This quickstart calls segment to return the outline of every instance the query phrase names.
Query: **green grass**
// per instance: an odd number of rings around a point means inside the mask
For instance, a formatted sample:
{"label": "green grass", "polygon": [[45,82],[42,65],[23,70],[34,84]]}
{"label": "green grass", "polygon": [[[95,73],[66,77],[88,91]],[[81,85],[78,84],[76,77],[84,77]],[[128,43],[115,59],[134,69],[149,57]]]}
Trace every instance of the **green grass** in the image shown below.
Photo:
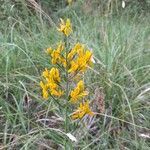
{"label": "green grass", "polygon": [[[105,16],[98,13],[89,14],[85,14],[81,11],[75,11],[80,9],[76,6],[72,8],[65,8],[52,15],[53,21],[57,24],[59,17],[70,17],[73,23],[74,32],[70,41],[73,45],[77,41],[84,43],[93,50],[94,56],[96,62],[93,68],[84,76],[87,86],[91,93],[89,97],[92,101],[94,98],[94,91],[96,87],[101,87],[105,95],[105,114],[101,114],[94,118],[91,124],[87,118],[80,122],[74,123],[70,128],[70,132],[78,139],[77,143],[71,143],[73,149],[77,149],[88,150],[92,149],[96,150],[111,149],[127,149],[148,150],[150,146],[149,139],[139,135],[150,133],[149,125],[150,123],[149,109],[150,109],[149,95],[150,87],[150,65],[149,60],[150,56],[149,33],[150,35],[149,18],[146,16],[131,16],[127,13],[123,13],[119,16]],[[25,20],[16,15],[9,18],[1,22],[0,43],[0,132],[0,149],[9,149],[14,148],[19,150],[42,149],[41,145],[45,145],[48,149],[63,149],[66,135],[63,128],[63,116],[64,110],[59,110],[57,106],[53,100],[46,101],[42,100],[39,84],[42,71],[45,67],[50,67],[48,56],[44,53],[46,48],[53,45],[61,39],[61,35],[57,33],[55,24],[50,25],[45,17],[41,18],[27,15]],[[92,127],[96,129],[93,132]],[[49,120],[47,122],[45,118]]]}

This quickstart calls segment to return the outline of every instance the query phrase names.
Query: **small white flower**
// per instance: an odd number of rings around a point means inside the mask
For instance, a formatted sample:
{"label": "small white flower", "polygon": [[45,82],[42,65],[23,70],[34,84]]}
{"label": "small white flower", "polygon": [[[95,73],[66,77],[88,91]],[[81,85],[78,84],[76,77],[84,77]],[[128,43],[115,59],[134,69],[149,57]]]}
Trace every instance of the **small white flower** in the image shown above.
{"label": "small white flower", "polygon": [[93,57],[92,56],[91,61],[95,64],[96,63]]}
{"label": "small white flower", "polygon": [[65,134],[68,136],[71,141],[76,142],[77,142],[77,139],[70,133]]}
{"label": "small white flower", "polygon": [[125,8],[125,1],[122,1],[122,8]]}
{"label": "small white flower", "polygon": [[150,139],[150,135],[148,134],[140,134],[139,136],[141,137]]}

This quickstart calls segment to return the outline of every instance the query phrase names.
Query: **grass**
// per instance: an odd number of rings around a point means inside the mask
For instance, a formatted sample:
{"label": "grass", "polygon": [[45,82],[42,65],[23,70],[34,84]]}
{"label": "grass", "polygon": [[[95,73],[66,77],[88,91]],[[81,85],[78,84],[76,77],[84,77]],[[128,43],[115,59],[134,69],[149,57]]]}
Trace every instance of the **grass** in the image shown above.
{"label": "grass", "polygon": [[[148,150],[150,146],[149,142],[149,138],[145,138],[140,134],[148,135],[150,132],[149,126],[150,122],[149,117],[149,111],[150,107],[149,98],[150,83],[149,44],[149,35],[150,31],[149,24],[150,19],[146,16],[132,16],[127,13],[123,13],[119,16],[115,16],[111,15],[105,16],[95,12],[89,15],[81,11],[76,11],[80,7],[75,7],[71,8],[67,7],[52,15],[53,20],[57,23],[59,17],[67,16],[72,19],[74,30],[73,37],[69,40],[73,44],[78,40],[87,45],[93,50],[95,62],[94,68],[84,77],[87,85],[91,92],[90,99],[94,99],[94,91],[96,87],[101,87],[105,96],[105,113],[100,113],[90,121],[87,117],[81,122],[74,122],[69,131],[78,139],[77,143],[72,142],[70,146],[74,149],[90,150],[91,149],[97,150],[104,149],[127,149]],[[10,16],[1,23],[0,42],[0,132],[0,149],[19,149],[23,150],[36,149],[63,149],[64,143],[67,136],[62,127],[64,110],[59,110],[54,100],[47,101],[43,101],[41,95],[39,84],[42,70],[46,67],[50,67],[49,60],[44,51],[48,47],[60,40],[60,34],[56,34],[56,28],[55,24],[50,25],[45,17],[41,18],[37,16],[26,16],[25,21],[19,16]]]}

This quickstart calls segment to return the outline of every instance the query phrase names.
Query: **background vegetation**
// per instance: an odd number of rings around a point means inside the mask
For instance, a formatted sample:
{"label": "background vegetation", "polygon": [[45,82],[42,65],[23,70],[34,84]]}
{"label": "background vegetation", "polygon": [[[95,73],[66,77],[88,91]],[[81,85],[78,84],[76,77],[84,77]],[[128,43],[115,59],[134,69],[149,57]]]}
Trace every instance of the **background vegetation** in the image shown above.
{"label": "background vegetation", "polygon": [[69,41],[73,44],[79,40],[87,45],[93,50],[95,63],[94,68],[84,77],[89,90],[94,94],[90,95],[91,100],[95,98],[94,89],[100,88],[100,94],[104,100],[105,104],[105,112],[99,116],[93,118],[89,120],[89,118],[84,118],[82,122],[75,122],[70,130],[71,134],[77,138],[77,142],[72,142],[72,149],[93,150],[115,149],[122,150],[127,149],[148,150],[150,147],[150,131],[149,127],[150,123],[150,93],[150,65],[149,61],[150,55],[150,26],[149,28],[150,20],[149,14],[150,6],[150,0],[125,0],[125,8],[122,8],[122,1],[118,0],[76,0],[70,5],[64,0],[36,0],[1,0],[0,3],[0,94],[0,149],[15,149],[19,150],[40,149],[63,149],[64,142],[66,135],[62,128],[62,110],[58,110],[56,104],[52,101],[43,101],[41,95],[39,84],[42,70],[47,66],[49,68],[49,60],[45,53],[45,49],[60,40],[60,35],[56,33],[56,28],[60,17],[65,18],[69,18],[72,20],[74,31],[72,39]]}

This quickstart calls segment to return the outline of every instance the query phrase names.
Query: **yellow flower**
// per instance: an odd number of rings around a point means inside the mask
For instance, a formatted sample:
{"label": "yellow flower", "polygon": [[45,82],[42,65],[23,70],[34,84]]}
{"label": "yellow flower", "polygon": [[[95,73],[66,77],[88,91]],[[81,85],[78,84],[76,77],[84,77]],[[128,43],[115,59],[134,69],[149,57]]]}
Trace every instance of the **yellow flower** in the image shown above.
{"label": "yellow flower", "polygon": [[53,69],[52,67],[49,73],[49,78],[50,80],[48,81],[53,82],[59,83],[60,82],[60,78],[59,71],[58,69],[53,67]]}
{"label": "yellow flower", "polygon": [[59,43],[56,50],[53,50],[51,53],[52,60],[52,64],[61,63],[63,58],[61,54],[61,53],[64,49],[64,44],[63,43]]}
{"label": "yellow flower", "polygon": [[71,61],[70,65],[71,64],[70,70],[69,68],[68,72],[70,73],[74,73],[78,71],[77,70],[79,69],[79,64],[75,61]]}
{"label": "yellow flower", "polygon": [[85,54],[85,58],[87,65],[91,66],[92,64],[92,52],[90,50],[86,50]]}
{"label": "yellow flower", "polygon": [[87,67],[92,65],[92,59],[91,61],[92,56],[92,52],[88,50],[87,50],[84,52],[82,48],[78,51],[78,58],[77,56],[76,60],[71,61],[70,65],[71,64],[70,70],[69,68],[68,72],[71,73],[76,73],[77,71],[84,72],[87,70]]}
{"label": "yellow flower", "polygon": [[53,67],[54,68],[51,68],[50,72],[46,67],[44,72],[43,70],[42,76],[46,79],[47,82],[51,83],[56,82],[56,83],[60,82],[60,78],[59,71],[58,69]]}
{"label": "yellow flower", "polygon": [[49,56],[52,52],[52,48],[50,47],[46,49],[47,54],[49,54]]}
{"label": "yellow flower", "polygon": [[58,96],[59,97],[63,95],[63,91],[59,90],[58,88],[58,84],[59,84],[61,79],[60,78],[59,70],[58,69],[53,67],[53,69],[52,67],[49,73],[49,80],[48,84],[50,92],[51,95]]}
{"label": "yellow flower", "polygon": [[71,116],[71,117],[73,120],[77,119],[81,119],[82,118],[87,114],[93,116],[94,114],[94,112],[92,112],[89,106],[89,102],[87,100],[86,102],[80,103],[79,107],[77,109]]}
{"label": "yellow flower", "polygon": [[71,97],[70,101],[73,103],[75,103],[80,99],[86,96],[87,94],[88,96],[88,92],[84,90],[84,82],[81,80],[80,80],[77,85],[75,89],[71,91],[70,96]]}
{"label": "yellow flower", "polygon": [[58,47],[54,50],[53,51],[51,47],[49,48],[47,48],[47,55],[48,53],[51,57],[51,60],[52,64],[59,64],[57,63],[64,65],[62,66],[66,67],[66,60],[64,56],[63,58],[62,52],[64,49],[64,43],[60,42],[57,46]]}
{"label": "yellow flower", "polygon": [[60,53],[58,51],[54,50],[51,55],[52,59],[52,64],[56,64],[60,58]]}
{"label": "yellow flower", "polygon": [[48,88],[46,84],[44,84],[41,80],[40,85],[42,89],[43,97],[44,99],[48,99],[48,95],[49,97],[48,92]]}
{"label": "yellow flower", "polygon": [[68,61],[70,61],[74,58],[78,51],[79,54],[79,50],[83,48],[83,45],[79,43],[75,44],[75,45],[68,54],[68,55],[67,57]]}
{"label": "yellow flower", "polygon": [[67,19],[65,23],[63,19],[60,19],[61,23],[60,24],[60,28],[58,28],[58,32],[59,31],[63,33],[65,34],[63,35],[69,36],[70,35],[72,31],[72,27],[71,24],[70,19]]}
{"label": "yellow flower", "polygon": [[67,67],[66,59],[62,57],[60,60],[60,62],[66,69],[66,65]]}
{"label": "yellow flower", "polygon": [[47,68],[46,67],[44,72],[43,70],[42,76],[47,79],[49,76],[49,72]]}
{"label": "yellow flower", "polygon": [[59,84],[61,79],[60,78],[59,70],[58,69],[53,67],[53,68],[50,69],[52,70],[47,70],[49,69],[45,68],[45,71],[43,71],[43,74],[42,74],[45,79],[46,83],[44,84],[41,80],[40,85],[42,89],[43,97],[45,99],[47,99],[49,95],[48,92],[50,92],[50,94],[56,96],[61,97],[59,96],[63,95],[63,91],[62,91],[57,87],[59,87],[58,83]]}
{"label": "yellow flower", "polygon": [[83,56],[84,55],[85,47],[83,44],[78,43],[77,48],[76,46],[77,52],[77,53],[79,56]]}
{"label": "yellow flower", "polygon": [[52,95],[60,97],[61,96],[65,93],[64,92],[60,90],[52,89],[51,88],[51,93],[50,91],[51,95]]}
{"label": "yellow flower", "polygon": [[73,0],[67,0],[68,4],[71,5]]}
{"label": "yellow flower", "polygon": [[79,70],[82,72],[86,71],[88,66],[91,66],[92,64],[92,59],[91,61],[92,56],[92,52],[88,51],[87,50],[84,54],[83,52],[83,55],[80,55],[77,61],[79,65]]}

